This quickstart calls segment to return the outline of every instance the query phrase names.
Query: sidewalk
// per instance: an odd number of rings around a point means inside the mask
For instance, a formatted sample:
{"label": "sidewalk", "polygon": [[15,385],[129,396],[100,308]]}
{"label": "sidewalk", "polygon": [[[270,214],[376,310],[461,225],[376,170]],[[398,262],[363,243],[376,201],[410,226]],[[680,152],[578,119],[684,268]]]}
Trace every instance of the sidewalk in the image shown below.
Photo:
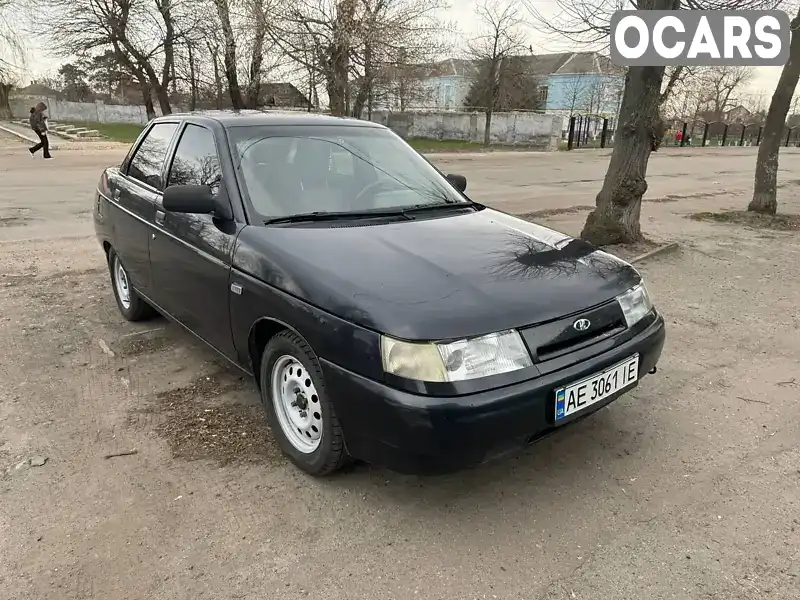
{"label": "sidewalk", "polygon": [[[0,121],[0,130],[32,144],[36,144],[39,140],[30,129],[26,129],[21,126],[5,121]],[[52,142],[54,136],[50,136],[50,149],[57,150],[63,148],[65,141],[60,140],[56,143]]]}

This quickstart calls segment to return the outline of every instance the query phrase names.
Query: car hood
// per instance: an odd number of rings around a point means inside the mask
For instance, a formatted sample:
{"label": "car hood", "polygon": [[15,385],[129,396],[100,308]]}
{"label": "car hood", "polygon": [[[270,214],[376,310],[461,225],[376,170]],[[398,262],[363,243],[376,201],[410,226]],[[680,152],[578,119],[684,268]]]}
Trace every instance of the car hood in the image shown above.
{"label": "car hood", "polygon": [[341,318],[388,335],[410,340],[445,340],[478,335],[548,321],[600,304],[629,289],[641,279],[631,265],[576,239],[535,224],[489,209],[385,224],[354,222],[282,227],[246,227],[239,236],[234,267]]}

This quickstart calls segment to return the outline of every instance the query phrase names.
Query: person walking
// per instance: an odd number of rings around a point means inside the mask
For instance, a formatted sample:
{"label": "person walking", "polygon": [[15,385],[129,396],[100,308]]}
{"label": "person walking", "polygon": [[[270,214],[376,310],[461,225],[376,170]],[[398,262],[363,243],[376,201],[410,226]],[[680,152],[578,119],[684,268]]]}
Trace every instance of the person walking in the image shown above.
{"label": "person walking", "polygon": [[29,121],[31,129],[36,133],[40,141],[35,146],[28,148],[32,157],[41,149],[43,150],[43,157],[46,159],[52,159],[49,149],[49,142],[47,132],[47,126],[46,122],[47,118],[44,114],[48,107],[42,102],[39,102],[36,106],[30,109],[30,116]]}

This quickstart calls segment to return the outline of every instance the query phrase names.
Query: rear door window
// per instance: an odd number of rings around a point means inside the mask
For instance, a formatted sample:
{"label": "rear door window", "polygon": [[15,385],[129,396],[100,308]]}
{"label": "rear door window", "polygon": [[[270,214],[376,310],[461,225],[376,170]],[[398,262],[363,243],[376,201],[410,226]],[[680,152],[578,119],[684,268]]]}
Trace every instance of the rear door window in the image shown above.
{"label": "rear door window", "polygon": [[133,178],[159,191],[163,190],[164,186],[162,175],[163,166],[166,159],[170,142],[178,127],[178,123],[159,123],[154,125],[140,145],[133,157],[128,168],[128,175]]}

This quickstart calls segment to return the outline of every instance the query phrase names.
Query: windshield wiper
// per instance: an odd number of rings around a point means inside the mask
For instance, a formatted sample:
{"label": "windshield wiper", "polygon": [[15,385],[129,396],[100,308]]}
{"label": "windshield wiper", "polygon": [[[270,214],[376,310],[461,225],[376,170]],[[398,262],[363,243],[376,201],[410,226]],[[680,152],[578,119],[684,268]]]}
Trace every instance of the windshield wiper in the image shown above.
{"label": "windshield wiper", "polygon": [[401,207],[390,209],[378,209],[358,211],[338,211],[334,212],[322,211],[317,211],[267,219],[263,221],[265,225],[289,223],[314,222],[370,218],[395,217],[402,217],[406,219],[413,219],[412,213],[423,212],[433,210],[474,207],[472,203],[459,203],[418,204],[406,207]]}
{"label": "windshield wiper", "polygon": [[266,225],[273,224],[324,221],[343,220],[365,218],[374,218],[400,216],[405,218],[404,209],[393,209],[391,210],[343,211],[337,212],[317,211],[267,219],[263,221]]}
{"label": "windshield wiper", "polygon": [[421,204],[413,205],[402,209],[404,213],[412,213],[445,209],[464,208],[474,208],[473,203],[461,202],[443,202],[445,203]]}

